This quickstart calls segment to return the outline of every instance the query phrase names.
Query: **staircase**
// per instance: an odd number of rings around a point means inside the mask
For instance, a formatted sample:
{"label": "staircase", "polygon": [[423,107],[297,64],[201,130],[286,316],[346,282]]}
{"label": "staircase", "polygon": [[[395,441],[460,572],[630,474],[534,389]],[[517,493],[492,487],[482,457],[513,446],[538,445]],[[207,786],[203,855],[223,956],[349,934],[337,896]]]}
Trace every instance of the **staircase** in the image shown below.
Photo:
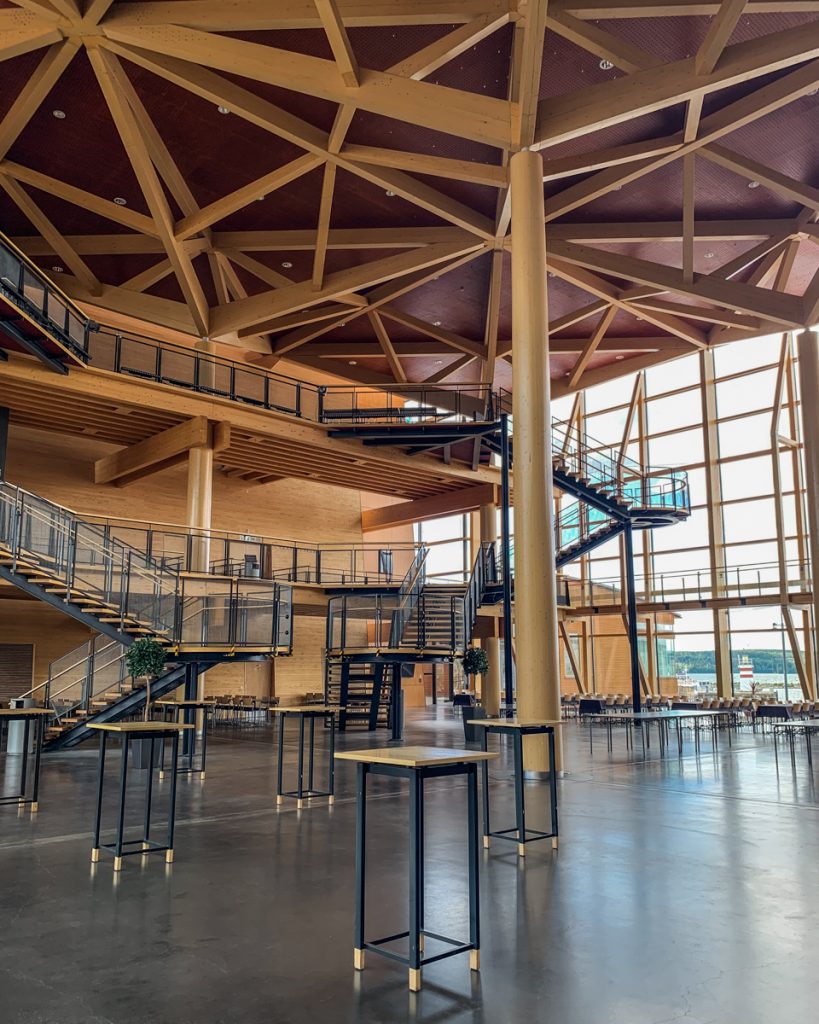
{"label": "staircase", "polygon": [[[39,705],[51,708],[54,715],[46,730],[45,750],[71,748],[94,734],[87,728],[88,722],[116,721],[134,715],[143,709],[147,694],[145,685],[135,685],[125,666],[125,646],[104,636],[97,636],[50,664],[48,678],[21,697],[35,699]],[[185,664],[169,663],[164,674],[151,683],[151,700],[157,699],[179,686],[185,676]]]}
{"label": "staircase", "polygon": [[377,661],[361,663],[339,658],[327,658],[325,665],[325,698],[328,703],[337,704],[346,709],[339,716],[339,730],[343,731],[351,727],[365,728],[371,731],[377,728],[388,726],[391,712],[393,681],[392,674],[400,669],[396,666]]}
{"label": "staircase", "polygon": [[161,568],[139,552],[105,536],[102,528],[82,521],[70,511],[22,489],[0,481],[0,578],[110,638],[125,645],[140,637],[149,637],[170,646],[178,588],[178,573]]}
{"label": "staircase", "polygon": [[410,647],[419,650],[440,649],[446,651],[463,650],[466,644],[464,610],[467,588],[466,584],[425,583],[404,625],[400,638],[400,646]]}

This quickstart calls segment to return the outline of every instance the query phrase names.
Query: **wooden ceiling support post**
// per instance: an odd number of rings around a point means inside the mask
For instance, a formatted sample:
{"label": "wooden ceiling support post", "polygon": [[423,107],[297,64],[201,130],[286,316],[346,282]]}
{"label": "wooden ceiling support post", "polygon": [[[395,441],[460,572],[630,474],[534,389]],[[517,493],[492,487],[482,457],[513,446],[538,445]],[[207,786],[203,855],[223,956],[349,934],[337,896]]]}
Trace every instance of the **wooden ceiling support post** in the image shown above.
{"label": "wooden ceiling support post", "polygon": [[186,523],[191,533],[190,561],[189,568],[193,571],[208,572],[210,563],[210,533],[212,521],[213,465],[214,448],[212,433],[205,444],[190,449],[188,453],[187,480]]}
{"label": "wooden ceiling support post", "polygon": [[[804,478],[809,527],[808,534],[812,577],[815,582],[819,571],[819,413],[815,401],[803,400],[800,404],[805,473]],[[801,396],[814,396],[819,388],[819,334],[814,330],[804,330],[797,335],[798,373]],[[814,630],[815,636],[819,619],[819,588],[814,584],[812,591],[812,599]],[[814,678],[819,678],[819,666],[814,665]],[[819,645],[814,644],[815,651]]]}
{"label": "wooden ceiling support post", "polygon": [[[513,411],[515,430],[514,444],[515,619],[517,710],[520,720],[559,720],[561,710],[559,647],[553,520],[554,498],[552,477],[549,355],[548,348],[547,272],[543,201],[542,162],[537,152],[522,149],[510,158],[512,209]],[[548,772],[547,746],[541,737],[529,737],[525,760],[527,770]],[[561,766],[561,747],[556,737],[558,762]],[[507,643],[513,632],[507,629]]]}

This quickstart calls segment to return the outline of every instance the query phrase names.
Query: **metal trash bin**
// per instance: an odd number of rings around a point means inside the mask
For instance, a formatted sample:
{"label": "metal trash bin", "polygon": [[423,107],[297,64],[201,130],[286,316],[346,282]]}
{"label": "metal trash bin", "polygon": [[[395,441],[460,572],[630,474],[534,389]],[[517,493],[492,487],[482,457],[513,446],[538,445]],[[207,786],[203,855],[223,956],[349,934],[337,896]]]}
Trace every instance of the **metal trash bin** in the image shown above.
{"label": "metal trash bin", "polygon": [[464,705],[462,709],[463,724],[466,743],[476,743],[480,741],[480,736],[470,724],[470,721],[476,719],[487,719],[487,714],[486,709],[480,707]]}
{"label": "metal trash bin", "polygon": [[[10,721],[8,725],[7,755],[21,755],[23,751],[26,725],[25,721]],[[29,697],[27,698],[19,698],[10,700],[9,704],[10,708],[28,708],[38,706],[35,698]],[[29,726],[29,752],[33,751],[35,736],[35,729]]]}

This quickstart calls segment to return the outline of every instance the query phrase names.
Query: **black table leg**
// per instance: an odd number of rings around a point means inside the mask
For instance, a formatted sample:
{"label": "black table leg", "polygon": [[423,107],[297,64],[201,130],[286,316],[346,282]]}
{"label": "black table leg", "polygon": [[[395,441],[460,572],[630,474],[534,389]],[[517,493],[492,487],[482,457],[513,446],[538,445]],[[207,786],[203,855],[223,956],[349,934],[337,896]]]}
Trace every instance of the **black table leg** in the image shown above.
{"label": "black table leg", "polygon": [[203,710],[202,725],[203,723],[202,742],[201,765],[200,779],[205,780],[207,743],[208,725],[208,716],[210,712],[210,708],[206,707],[201,710]]}
{"label": "black table leg", "polygon": [[298,766],[297,770],[298,774],[297,791],[297,809],[303,808],[303,778],[304,756],[304,726],[305,718],[303,713],[299,715],[299,736],[298,759]]}
{"label": "black table leg", "polygon": [[309,719],[309,740],[308,763],[308,784],[307,788],[308,794],[312,792],[314,788],[314,757],[315,735],[315,716],[311,715]]}
{"label": "black table leg", "polygon": [[177,792],[178,762],[179,732],[175,731],[172,738],[172,760],[171,789],[169,798],[168,819],[168,831],[167,848],[165,858],[167,864],[172,863],[174,856],[173,852],[176,796]]}
{"label": "black table leg", "polygon": [[147,774],[146,785],[145,808],[143,843],[143,849],[148,851],[150,842],[150,820],[152,800],[153,780],[154,769],[153,764],[153,759],[156,739],[152,736],[150,740],[149,763]]}
{"label": "black table leg", "polygon": [[328,785],[329,797],[328,801],[329,805],[333,805],[335,801],[334,792],[334,763],[336,723],[335,714],[332,712],[328,715],[330,722],[329,756],[328,775]]}
{"label": "black table leg", "polygon": [[363,971],[365,964],[364,940],[365,924],[365,882],[366,860],[366,788],[367,766],[360,762],[357,767],[356,849],[355,866],[355,925],[354,968]]}
{"label": "black table leg", "polygon": [[[488,761],[483,761],[481,765],[482,777],[483,826],[483,848],[488,849],[491,843],[490,834],[490,817],[488,783],[489,785]],[[484,728],[481,729],[481,750],[486,753],[488,749],[488,730]]]}
{"label": "black table leg", "polygon": [[100,748],[98,772],[98,788],[93,847],[92,848],[91,859],[92,863],[98,862],[100,858],[100,840],[104,777],[106,746],[107,733],[104,731],[100,731]]}
{"label": "black table leg", "polygon": [[513,736],[514,752],[515,793],[516,813],[516,823],[518,834],[518,853],[520,857],[525,857],[525,809],[523,767],[523,738],[519,730]]}
{"label": "black table leg", "polygon": [[115,846],[114,871],[119,871],[122,867],[122,853],[124,828],[128,757],[130,745],[130,736],[126,732],[122,737],[122,753],[120,779],[120,796],[117,833]]}
{"label": "black table leg", "polygon": [[284,730],[286,715],[280,714],[278,717],[279,721],[278,750],[277,783],[277,796],[276,801],[279,806],[283,801],[283,765],[284,743]]}
{"label": "black table leg", "polygon": [[20,787],[19,803],[24,804],[26,800],[28,755],[30,736],[30,719],[24,719],[24,738],[21,764]]}
{"label": "black table leg", "polygon": [[45,725],[45,716],[38,716],[38,720],[35,724],[35,753],[34,776],[31,812],[33,813],[38,811],[38,800],[42,749],[44,737]]}
{"label": "black table leg", "polygon": [[467,778],[468,788],[468,831],[469,893],[470,944],[474,947],[470,952],[470,969],[477,972],[480,968],[479,879],[479,867],[477,805],[477,765],[470,764]]}
{"label": "black table leg", "polygon": [[557,850],[558,844],[558,811],[557,788],[556,763],[556,753],[555,749],[556,735],[553,728],[548,734],[549,744],[550,800],[551,798],[551,830],[553,834],[552,839],[552,848]]}
{"label": "black table leg", "polygon": [[416,770],[410,773],[409,784],[410,789],[409,840],[410,844],[409,857],[409,984],[410,991],[419,991],[421,986],[421,951],[420,940],[422,893],[423,881],[421,876],[423,857],[421,849],[421,782]]}

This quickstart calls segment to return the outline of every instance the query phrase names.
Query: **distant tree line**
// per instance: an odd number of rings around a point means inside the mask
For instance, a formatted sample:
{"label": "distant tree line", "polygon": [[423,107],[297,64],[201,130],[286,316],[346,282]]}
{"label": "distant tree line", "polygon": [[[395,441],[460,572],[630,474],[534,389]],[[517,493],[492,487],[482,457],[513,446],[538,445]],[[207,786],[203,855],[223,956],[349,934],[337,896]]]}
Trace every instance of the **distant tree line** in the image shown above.
{"label": "distant tree line", "polygon": [[[781,649],[755,649],[732,652],[732,665],[734,673],[738,673],[741,661],[748,658],[753,665],[755,674],[781,674],[783,664],[782,653]],[[675,673],[716,673],[715,651],[682,651],[678,650],[674,652]],[[787,651],[787,665],[789,673],[796,674],[796,669],[791,652]]]}

